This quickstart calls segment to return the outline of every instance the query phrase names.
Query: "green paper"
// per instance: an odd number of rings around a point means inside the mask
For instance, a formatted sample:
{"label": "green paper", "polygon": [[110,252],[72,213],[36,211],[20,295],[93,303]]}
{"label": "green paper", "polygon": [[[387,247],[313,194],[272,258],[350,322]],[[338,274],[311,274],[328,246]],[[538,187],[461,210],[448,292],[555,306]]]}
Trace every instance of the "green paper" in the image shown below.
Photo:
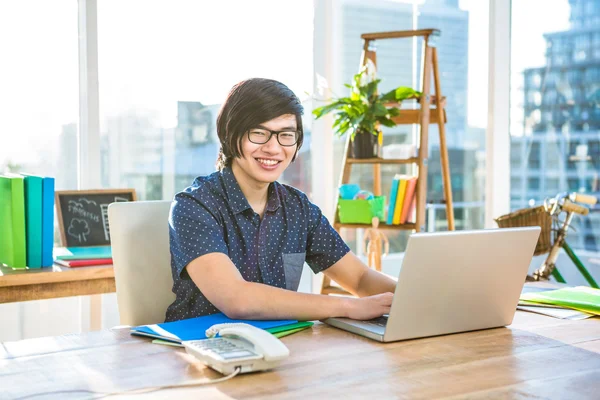
{"label": "green paper", "polygon": [[596,289],[588,287],[580,286],[578,287],[566,288],[550,291],[526,293],[521,295],[521,300],[539,303],[556,305],[571,308],[600,316],[600,289]]}

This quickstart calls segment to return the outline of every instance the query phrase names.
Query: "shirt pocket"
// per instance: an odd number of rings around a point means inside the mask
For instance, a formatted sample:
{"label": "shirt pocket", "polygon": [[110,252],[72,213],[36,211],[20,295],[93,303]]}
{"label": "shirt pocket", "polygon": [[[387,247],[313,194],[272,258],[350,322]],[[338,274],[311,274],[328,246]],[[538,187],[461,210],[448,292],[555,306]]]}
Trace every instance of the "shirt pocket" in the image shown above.
{"label": "shirt pocket", "polygon": [[302,253],[294,253],[282,254],[282,256],[286,285],[286,289],[294,291],[297,291],[302,273],[306,255],[305,251]]}

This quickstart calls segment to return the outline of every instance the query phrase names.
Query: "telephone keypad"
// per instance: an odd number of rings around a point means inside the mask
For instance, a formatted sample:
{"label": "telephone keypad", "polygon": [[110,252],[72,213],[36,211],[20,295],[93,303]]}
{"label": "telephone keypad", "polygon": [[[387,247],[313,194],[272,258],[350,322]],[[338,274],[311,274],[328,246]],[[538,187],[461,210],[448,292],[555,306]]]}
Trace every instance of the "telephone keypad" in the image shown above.
{"label": "telephone keypad", "polygon": [[220,338],[210,338],[212,339],[197,340],[190,343],[202,351],[213,353],[221,357],[226,360],[237,358],[241,358],[254,357],[259,355],[244,347],[236,344],[228,339]]}

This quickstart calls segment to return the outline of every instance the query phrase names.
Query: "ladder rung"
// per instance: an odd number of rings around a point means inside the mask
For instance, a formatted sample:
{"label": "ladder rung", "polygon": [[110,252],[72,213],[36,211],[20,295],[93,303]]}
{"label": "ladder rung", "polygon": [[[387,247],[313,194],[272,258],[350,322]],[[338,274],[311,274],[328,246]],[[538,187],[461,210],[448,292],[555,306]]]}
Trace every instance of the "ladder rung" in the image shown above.
{"label": "ladder rung", "polygon": [[347,161],[348,164],[405,164],[418,163],[418,157],[412,157],[414,158],[402,159],[394,159],[374,158],[362,159],[348,158]]}
{"label": "ladder rung", "polygon": [[[397,124],[420,124],[420,110],[416,109],[417,110],[407,109],[403,109],[397,117],[390,118],[391,120]],[[436,108],[430,108],[430,112],[429,119],[430,124],[438,123],[438,116]],[[448,122],[447,121],[446,115],[444,110],[444,122]]]}
{"label": "ladder rung", "polygon": [[370,40],[385,39],[398,38],[402,38],[420,36],[427,36],[435,34],[439,35],[440,30],[436,29],[422,29],[420,30],[394,31],[387,32],[371,33],[362,34],[361,37],[363,39]]}
{"label": "ladder rung", "polygon": [[[401,230],[412,230],[416,229],[416,223],[409,223],[398,225],[390,225],[381,223],[378,225],[378,229]],[[369,224],[351,224],[335,222],[334,227],[336,230],[340,228],[348,228],[357,229],[362,228],[367,229],[373,227]]]}
{"label": "ladder rung", "polygon": [[[401,102],[387,102],[383,104],[385,105],[383,106],[390,107],[397,107],[401,105]],[[420,100],[420,96],[415,96],[402,101],[412,100],[416,100],[418,103]],[[446,97],[442,95],[441,107],[446,107]],[[435,97],[433,95],[431,98],[431,105],[436,105],[437,101]]]}

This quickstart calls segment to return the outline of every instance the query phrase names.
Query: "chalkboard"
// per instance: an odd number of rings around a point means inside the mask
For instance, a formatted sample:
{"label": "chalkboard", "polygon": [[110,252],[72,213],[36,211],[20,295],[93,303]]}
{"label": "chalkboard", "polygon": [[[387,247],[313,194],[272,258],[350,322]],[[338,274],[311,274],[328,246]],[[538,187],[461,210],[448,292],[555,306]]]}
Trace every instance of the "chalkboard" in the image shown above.
{"label": "chalkboard", "polygon": [[103,246],[110,245],[110,233],[107,210],[110,203],[119,202],[136,201],[135,189],[109,189],[105,190],[55,191],[55,198],[62,246],[70,247],[91,246]]}

